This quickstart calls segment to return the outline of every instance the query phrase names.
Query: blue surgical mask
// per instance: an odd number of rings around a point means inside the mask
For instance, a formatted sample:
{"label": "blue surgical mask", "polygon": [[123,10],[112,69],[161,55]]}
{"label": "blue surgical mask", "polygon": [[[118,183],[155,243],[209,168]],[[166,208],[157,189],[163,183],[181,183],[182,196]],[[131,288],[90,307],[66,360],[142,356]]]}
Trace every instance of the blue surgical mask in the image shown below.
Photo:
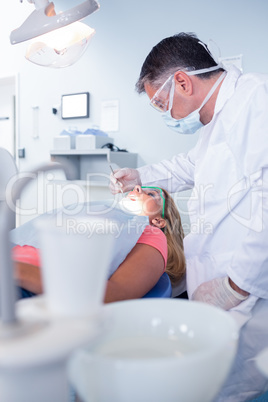
{"label": "blue surgical mask", "polygon": [[[172,108],[175,89],[175,83],[173,78],[172,86],[170,91],[169,106],[168,110],[162,114],[162,116],[167,126],[178,133],[183,134],[193,134],[204,125],[200,120],[200,115],[199,113],[202,108],[208,101],[211,97],[215,91],[226,75],[226,72],[223,72],[218,79],[214,84],[203,101],[200,107],[192,112],[184,118],[180,119],[176,119],[172,117],[171,112]],[[197,71],[190,74],[194,76],[194,73],[200,73]]]}

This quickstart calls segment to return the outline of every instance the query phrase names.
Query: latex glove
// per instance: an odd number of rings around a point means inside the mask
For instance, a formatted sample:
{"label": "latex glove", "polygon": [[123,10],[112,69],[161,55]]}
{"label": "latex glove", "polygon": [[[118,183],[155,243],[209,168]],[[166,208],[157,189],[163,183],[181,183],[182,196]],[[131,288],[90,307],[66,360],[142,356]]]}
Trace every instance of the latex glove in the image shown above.
{"label": "latex glove", "polygon": [[123,169],[115,170],[110,176],[110,183],[109,187],[112,194],[115,194],[120,192],[120,186],[124,192],[132,190],[135,186],[136,185],[141,185],[141,182],[139,173],[136,169],[126,168],[121,168]]}
{"label": "latex glove", "polygon": [[228,276],[220,278],[216,278],[210,281],[202,283],[195,291],[193,294],[193,300],[201,301],[221,308],[225,310],[228,310],[240,304],[240,303],[248,298],[248,295],[244,296],[234,290],[230,285]]}

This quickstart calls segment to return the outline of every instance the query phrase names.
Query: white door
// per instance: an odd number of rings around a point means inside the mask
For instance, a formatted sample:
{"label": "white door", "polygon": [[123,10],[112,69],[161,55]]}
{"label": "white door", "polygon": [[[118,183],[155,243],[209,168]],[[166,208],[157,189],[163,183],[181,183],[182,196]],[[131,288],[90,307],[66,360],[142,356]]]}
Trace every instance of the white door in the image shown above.
{"label": "white door", "polygon": [[7,149],[16,160],[16,151],[17,147],[16,140],[16,117],[15,113],[16,105],[16,76],[6,77],[0,78],[0,147]]}

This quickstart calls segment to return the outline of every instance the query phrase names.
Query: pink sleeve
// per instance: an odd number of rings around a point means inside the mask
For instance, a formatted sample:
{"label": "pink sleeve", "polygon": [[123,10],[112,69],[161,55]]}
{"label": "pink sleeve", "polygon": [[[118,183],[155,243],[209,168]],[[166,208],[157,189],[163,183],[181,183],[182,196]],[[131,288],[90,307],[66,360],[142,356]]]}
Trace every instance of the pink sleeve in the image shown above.
{"label": "pink sleeve", "polygon": [[140,243],[149,245],[155,248],[160,252],[163,257],[165,263],[165,267],[166,267],[167,261],[167,256],[168,252],[167,245],[167,241],[166,237],[162,231],[158,228],[148,225],[145,229],[136,244]]}
{"label": "pink sleeve", "polygon": [[26,245],[22,246],[16,245],[12,250],[12,257],[13,261],[15,261],[29,264],[34,265],[39,267],[41,266],[40,259],[39,249],[37,249],[31,246]]}

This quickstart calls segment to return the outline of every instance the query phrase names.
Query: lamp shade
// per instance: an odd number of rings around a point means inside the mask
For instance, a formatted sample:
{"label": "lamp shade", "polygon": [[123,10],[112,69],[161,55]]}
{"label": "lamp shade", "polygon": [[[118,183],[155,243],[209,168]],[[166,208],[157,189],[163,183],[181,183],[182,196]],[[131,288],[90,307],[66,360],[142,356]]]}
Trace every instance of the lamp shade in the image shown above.
{"label": "lamp shade", "polygon": [[96,31],[85,24],[78,21],[99,9],[99,3],[95,0],[87,0],[75,7],[66,11],[56,14],[53,3],[48,0],[27,0],[35,4],[36,10],[32,12],[20,27],[12,31],[10,37],[11,44],[15,44],[32,39],[34,40],[27,49],[26,57],[29,61],[42,66],[58,68],[59,67],[66,67],[71,65],[79,59],[86,49],[90,39]]}
{"label": "lamp shade", "polygon": [[49,32],[60,28],[82,19],[99,9],[100,6],[96,0],[88,0],[73,8],[63,12],[56,14],[54,8],[54,4],[47,0],[45,5],[33,11],[20,27],[11,32],[10,39],[11,44],[15,44],[26,41]]}
{"label": "lamp shade", "polygon": [[38,65],[57,68],[70,66],[80,58],[85,51],[91,38],[95,34],[95,30],[91,28],[87,25],[80,22],[76,22],[67,26],[40,36],[38,37],[28,46],[25,57],[30,61]]}

